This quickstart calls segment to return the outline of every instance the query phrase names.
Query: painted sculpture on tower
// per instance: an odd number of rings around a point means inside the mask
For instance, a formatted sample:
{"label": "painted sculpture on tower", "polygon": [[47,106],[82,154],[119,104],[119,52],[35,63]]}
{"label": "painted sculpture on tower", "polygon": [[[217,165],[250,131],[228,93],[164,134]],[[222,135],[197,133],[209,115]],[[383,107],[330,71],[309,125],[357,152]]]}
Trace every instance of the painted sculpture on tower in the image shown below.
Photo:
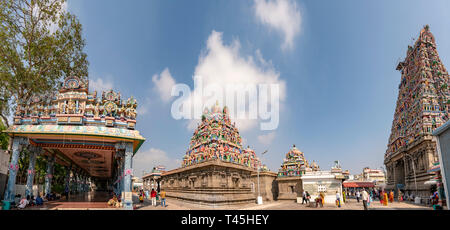
{"label": "painted sculpture on tower", "polygon": [[183,158],[182,168],[192,165],[211,160],[219,160],[233,163],[256,169],[262,164],[253,150],[249,147],[247,149],[243,149],[241,142],[242,139],[237,128],[236,128],[235,123],[231,123],[229,116],[228,109],[226,105],[222,110],[219,106],[217,102],[211,109],[205,108],[202,116],[202,120],[195,131],[191,139],[188,150]]}
{"label": "painted sculpture on tower", "polygon": [[63,83],[60,86],[58,92],[50,94],[35,96],[29,101],[25,102],[19,102],[16,108],[14,120],[15,124],[19,125],[31,118],[33,124],[50,124],[54,123],[61,124],[92,125],[103,125],[111,127],[134,129],[136,121],[135,121],[137,114],[136,110],[137,104],[136,100],[132,97],[125,101],[121,99],[121,94],[111,90],[106,92],[102,92],[101,97],[97,97],[97,92],[89,93],[88,83],[81,78],[74,76],[70,76],[65,78]]}
{"label": "painted sculpture on tower", "polygon": [[307,171],[319,171],[320,169],[318,165],[314,162],[313,163],[310,168],[308,161],[304,158],[304,153],[298,149],[294,144],[293,146],[287,154],[284,160],[278,173],[278,177],[293,176],[301,176]]}

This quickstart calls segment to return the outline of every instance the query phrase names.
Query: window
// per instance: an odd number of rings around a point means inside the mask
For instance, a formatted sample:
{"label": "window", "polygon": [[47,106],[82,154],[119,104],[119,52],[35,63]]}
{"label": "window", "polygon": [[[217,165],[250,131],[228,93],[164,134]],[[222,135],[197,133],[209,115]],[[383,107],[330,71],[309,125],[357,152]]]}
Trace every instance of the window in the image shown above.
{"label": "window", "polygon": [[326,192],[326,190],[327,190],[325,185],[318,185],[318,192]]}
{"label": "window", "polygon": [[294,186],[290,186],[291,193],[294,193],[295,191],[295,190]]}

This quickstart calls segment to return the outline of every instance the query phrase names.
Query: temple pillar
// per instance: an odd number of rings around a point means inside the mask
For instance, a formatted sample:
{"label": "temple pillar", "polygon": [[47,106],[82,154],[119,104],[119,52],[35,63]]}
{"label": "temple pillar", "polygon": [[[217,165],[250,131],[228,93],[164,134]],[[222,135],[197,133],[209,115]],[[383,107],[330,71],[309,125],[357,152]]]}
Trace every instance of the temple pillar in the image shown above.
{"label": "temple pillar", "polygon": [[77,190],[79,194],[82,192],[81,189],[81,176],[79,171],[79,174],[77,176]]}
{"label": "temple pillar", "polygon": [[71,163],[69,167],[66,167],[67,173],[66,171],[65,186],[64,191],[66,192],[66,196],[69,196],[70,192],[70,176],[72,168],[72,164]]}
{"label": "temple pillar", "polygon": [[126,143],[125,153],[124,170],[124,195],[125,193],[124,202],[124,209],[128,210],[132,210],[133,208],[132,193],[132,188],[131,190],[132,185],[131,181],[132,171],[132,163],[133,151],[133,147],[132,143]]}
{"label": "temple pillar", "polygon": [[52,154],[49,158],[48,156],[47,169],[47,174],[45,178],[45,194],[50,194],[51,192],[51,185],[53,174],[53,165],[54,167],[55,158]]}
{"label": "temple pillar", "polygon": [[33,146],[29,149],[30,151],[30,155],[28,171],[27,178],[26,191],[25,196],[28,196],[29,194],[30,198],[33,194],[33,184],[35,173],[35,168],[36,158],[39,153],[40,153],[41,149],[41,148]]}
{"label": "temple pillar", "polygon": [[123,201],[124,197],[124,178],[125,180],[124,173],[124,169],[125,171],[124,165],[124,161],[122,158],[121,163],[120,178],[120,191],[122,199]]}
{"label": "temple pillar", "polygon": [[18,164],[19,154],[20,156],[20,151],[19,149],[20,145],[25,145],[29,143],[27,138],[19,137],[14,137],[12,141],[13,141],[12,148],[12,156],[11,161],[9,167],[9,177],[7,187],[5,191],[4,201],[9,202],[13,202],[16,194],[15,193],[15,187],[17,172],[19,168]]}

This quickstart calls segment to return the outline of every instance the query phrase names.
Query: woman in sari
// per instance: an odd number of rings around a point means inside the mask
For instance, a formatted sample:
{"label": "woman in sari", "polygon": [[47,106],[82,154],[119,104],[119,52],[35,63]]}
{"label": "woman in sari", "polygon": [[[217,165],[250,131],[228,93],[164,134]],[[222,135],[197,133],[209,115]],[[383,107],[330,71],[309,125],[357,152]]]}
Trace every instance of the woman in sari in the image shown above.
{"label": "woman in sari", "polygon": [[385,192],[383,192],[383,205],[386,206],[388,205],[388,194]]}
{"label": "woman in sari", "polygon": [[394,194],[392,190],[391,190],[389,194],[389,202],[392,203],[394,202]]}
{"label": "woman in sari", "polygon": [[384,191],[380,191],[379,197],[380,203],[381,204],[383,204],[384,198]]}

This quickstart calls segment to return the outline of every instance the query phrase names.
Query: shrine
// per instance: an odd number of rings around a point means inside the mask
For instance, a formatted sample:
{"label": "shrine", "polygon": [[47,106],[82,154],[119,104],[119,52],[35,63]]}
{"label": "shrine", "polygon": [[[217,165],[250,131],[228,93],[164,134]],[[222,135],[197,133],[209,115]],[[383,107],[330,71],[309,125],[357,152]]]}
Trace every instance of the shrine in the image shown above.
{"label": "shrine", "polygon": [[115,193],[121,195],[125,209],[133,209],[131,188],[132,166],[132,159],[145,140],[136,129],[137,101],[133,97],[123,100],[120,93],[111,90],[100,95],[95,92],[89,93],[89,81],[75,76],[70,76],[65,78],[58,91],[44,95],[36,95],[29,101],[22,101],[18,103],[14,118],[14,124],[5,131],[12,139],[12,156],[9,171],[9,178],[4,201],[9,202],[13,201],[15,196],[15,184],[18,167],[18,160],[21,149],[28,148],[30,155],[30,159],[26,189],[26,195],[33,194],[33,181],[36,155],[44,155],[47,160],[47,173],[44,194],[50,194],[53,168],[55,164],[63,165],[67,170],[65,186],[67,191],[73,189],[69,183],[75,178],[79,191],[88,192],[87,181],[93,181],[97,188],[107,189],[113,186]]}
{"label": "shrine", "polygon": [[301,178],[307,170],[310,171],[315,170],[316,172],[320,168],[314,163],[311,168],[305,158],[304,154],[294,145],[293,146],[288,153],[287,153],[279,171],[276,179],[278,186],[278,199],[282,200],[285,199],[294,200],[301,196],[303,191],[303,186]]}
{"label": "shrine", "polygon": [[[190,141],[189,147],[184,156],[181,167],[170,171],[164,172],[161,179],[161,187],[167,192],[167,196],[194,202],[209,204],[224,204],[248,202],[254,202],[256,198],[257,189],[257,172],[258,168],[262,168],[261,162],[254,151],[249,147],[243,149],[241,141],[242,139],[237,128],[230,120],[227,107],[220,108],[217,103],[210,110],[206,108],[203,113],[201,122],[195,131]],[[264,198],[269,200],[273,199],[272,188],[272,182],[276,174],[266,170],[260,176],[261,181],[260,185]],[[271,180],[261,179],[262,178],[272,178]]]}
{"label": "shrine", "polygon": [[450,104],[449,77],[447,70],[442,63],[437,51],[435,39],[427,24],[420,32],[419,38],[415,42],[414,46],[408,46],[405,60],[398,63],[397,70],[401,71],[402,76],[398,87],[399,91],[391,132],[384,157],[387,173],[387,190],[393,189],[397,193],[400,189],[405,194],[414,194],[418,196],[430,196],[430,186],[424,183],[435,177],[433,173],[429,171],[438,161],[438,157],[436,149],[436,142],[432,136],[432,132],[448,121]]}

